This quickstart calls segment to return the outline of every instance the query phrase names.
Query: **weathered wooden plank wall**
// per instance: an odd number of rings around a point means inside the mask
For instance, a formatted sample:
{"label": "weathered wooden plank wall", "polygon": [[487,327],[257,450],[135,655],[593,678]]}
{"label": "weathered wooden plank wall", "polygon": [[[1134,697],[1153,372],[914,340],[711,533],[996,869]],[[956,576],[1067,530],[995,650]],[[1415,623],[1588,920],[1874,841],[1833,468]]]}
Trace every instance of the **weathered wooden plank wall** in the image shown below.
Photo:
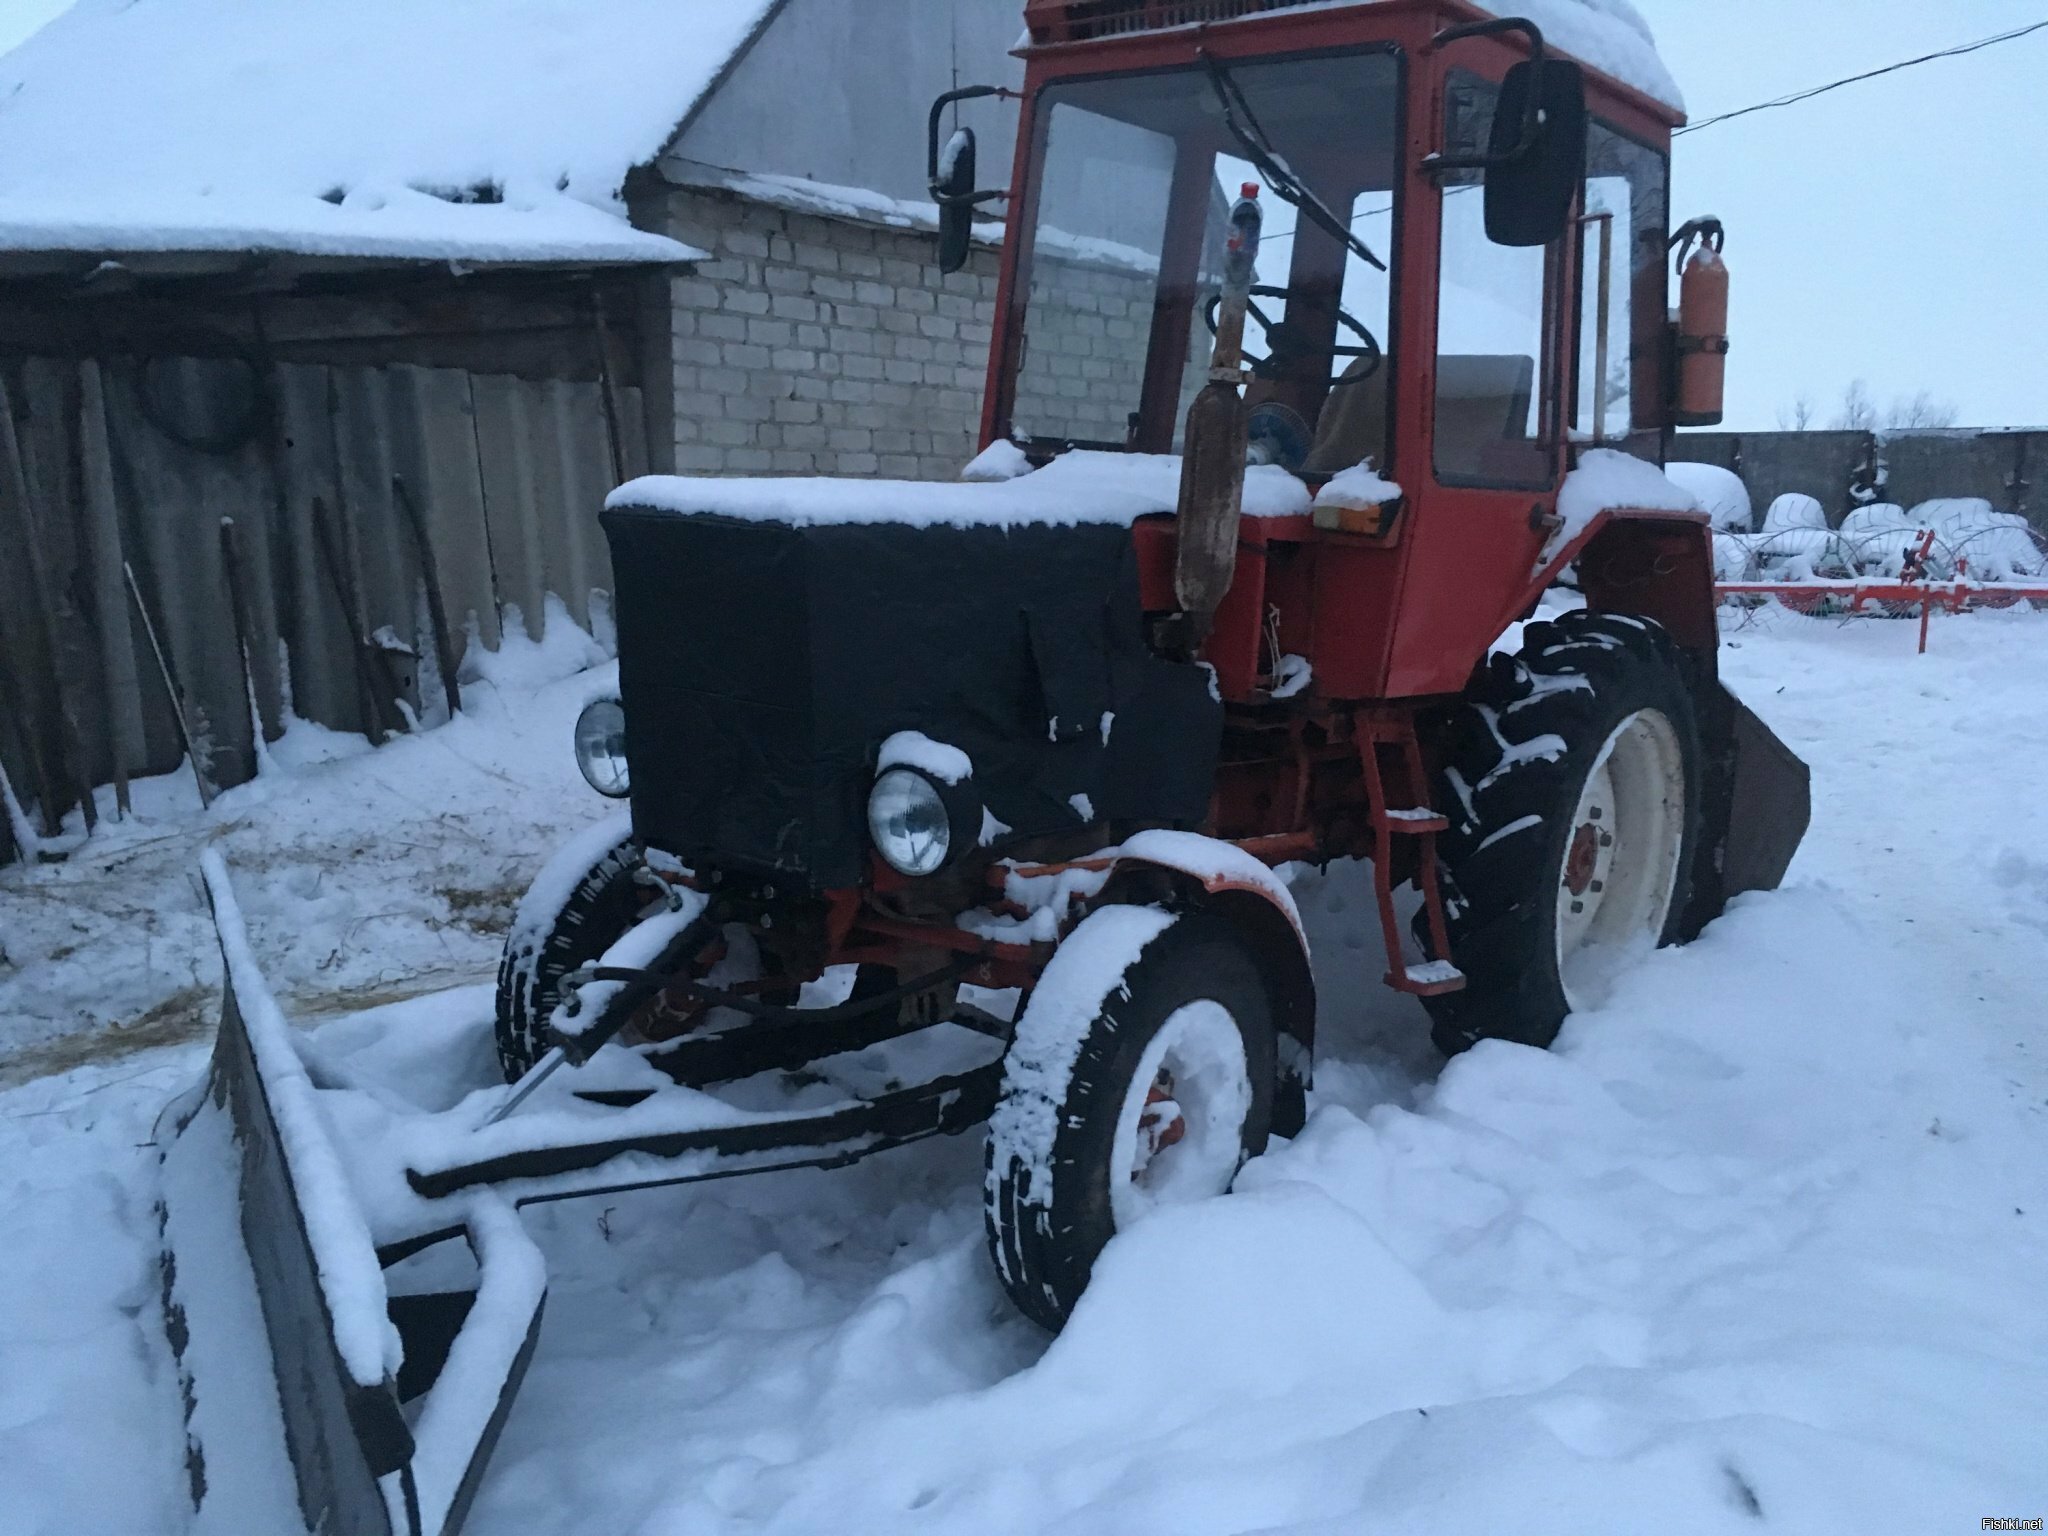
{"label": "weathered wooden plank wall", "polygon": [[[203,745],[209,781],[226,787],[255,772],[255,729],[277,736],[288,694],[297,714],[343,730],[379,732],[398,723],[394,695],[415,706],[436,693],[418,539],[393,487],[400,478],[426,524],[450,622],[494,647],[512,610],[537,634],[550,592],[585,626],[611,575],[596,512],[615,475],[597,379],[517,377],[452,368],[285,362],[259,367],[237,357],[111,358],[11,357],[0,363],[0,763],[44,836],[91,799],[90,786],[177,769],[183,756],[169,699],[124,581],[123,561],[131,565]],[[647,458],[638,388],[618,386],[624,473],[641,473]],[[249,634],[246,677],[219,528],[233,519]],[[415,649],[423,660],[389,669],[362,644],[382,632]]]}

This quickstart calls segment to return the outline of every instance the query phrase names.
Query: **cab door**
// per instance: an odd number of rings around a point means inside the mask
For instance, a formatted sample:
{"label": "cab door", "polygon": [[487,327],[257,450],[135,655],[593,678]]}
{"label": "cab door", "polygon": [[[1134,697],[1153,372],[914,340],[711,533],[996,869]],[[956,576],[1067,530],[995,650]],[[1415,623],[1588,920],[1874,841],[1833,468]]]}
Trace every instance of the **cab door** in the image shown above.
{"label": "cab door", "polygon": [[[1491,630],[1528,583],[1551,524],[1564,467],[1561,319],[1570,276],[1567,242],[1523,248],[1495,245],[1486,236],[1482,171],[1449,171],[1423,175],[1410,198],[1420,225],[1410,251],[1409,356],[1420,356],[1408,415],[1420,434],[1404,434],[1401,475],[1412,503],[1399,621],[1394,628],[1387,692],[1394,697],[1456,692],[1495,635]],[[1440,75],[1434,106],[1438,151],[1448,158],[1485,152],[1503,77],[1519,55],[1491,39],[1459,46],[1456,61]]]}

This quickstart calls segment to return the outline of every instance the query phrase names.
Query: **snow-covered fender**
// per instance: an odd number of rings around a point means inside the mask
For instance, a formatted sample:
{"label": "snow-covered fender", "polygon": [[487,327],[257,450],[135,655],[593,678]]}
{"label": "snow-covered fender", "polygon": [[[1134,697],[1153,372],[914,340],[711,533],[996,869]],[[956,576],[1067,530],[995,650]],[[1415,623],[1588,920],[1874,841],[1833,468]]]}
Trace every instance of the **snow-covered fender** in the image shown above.
{"label": "snow-covered fender", "polygon": [[1547,538],[1523,596],[1530,608],[1569,565],[1575,563],[1589,607],[1654,619],[1706,663],[1710,677],[1716,646],[1714,574],[1709,519],[1692,494],[1672,482],[1658,465],[1611,448],[1583,448],[1559,490]]}
{"label": "snow-covered fender", "polygon": [[1309,945],[1292,892],[1272,869],[1235,845],[1190,832],[1154,830],[1137,833],[1114,851],[1111,884],[1147,868],[1161,871],[1184,885],[1202,890],[1205,909],[1227,919],[1239,930],[1268,981],[1279,1039],[1280,1081],[1276,1087],[1273,1130],[1281,1136],[1297,1136],[1306,1118],[1306,1094],[1312,1080],[1316,1000]]}
{"label": "snow-covered fender", "polygon": [[1604,509],[1579,528],[1547,547],[1530,581],[1514,594],[1493,632],[1499,634],[1515,621],[1527,618],[1568,568],[1577,565],[1577,584],[1590,608],[1657,620],[1699,661],[1708,679],[1717,676],[1717,595],[1712,531],[1703,513],[1631,508]]}

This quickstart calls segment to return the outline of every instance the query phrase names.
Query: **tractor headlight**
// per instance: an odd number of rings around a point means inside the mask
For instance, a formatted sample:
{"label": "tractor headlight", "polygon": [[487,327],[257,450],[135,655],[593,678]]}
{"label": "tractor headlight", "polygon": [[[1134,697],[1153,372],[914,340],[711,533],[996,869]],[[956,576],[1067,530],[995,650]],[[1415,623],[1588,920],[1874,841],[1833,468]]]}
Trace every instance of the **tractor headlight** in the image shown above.
{"label": "tractor headlight", "polygon": [[954,814],[944,790],[933,778],[914,768],[898,766],[886,769],[875,781],[868,802],[868,824],[876,848],[890,867],[907,876],[927,876],[943,868],[959,844]]}
{"label": "tractor headlight", "polygon": [[607,797],[624,798],[629,792],[630,783],[625,744],[625,719],[622,706],[616,698],[601,698],[588,704],[578,717],[574,730],[574,750],[577,766],[591,787]]}

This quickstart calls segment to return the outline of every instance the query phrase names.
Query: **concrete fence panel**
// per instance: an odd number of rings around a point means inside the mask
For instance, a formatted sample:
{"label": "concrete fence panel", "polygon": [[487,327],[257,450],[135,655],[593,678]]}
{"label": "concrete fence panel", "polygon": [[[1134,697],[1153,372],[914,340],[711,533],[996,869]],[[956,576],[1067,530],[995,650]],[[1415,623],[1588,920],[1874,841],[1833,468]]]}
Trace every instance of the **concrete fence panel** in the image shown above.
{"label": "concrete fence panel", "polygon": [[2048,431],[1984,431],[1973,429],[1940,429],[1882,433],[1843,431],[1739,433],[1691,432],[1677,434],[1672,458],[1718,465],[1736,472],[1748,487],[1759,518],[1777,496],[1796,492],[1816,497],[1836,525],[1857,504],[1877,499],[1909,507],[1937,498],[1974,497],[1987,501],[1997,510],[2027,515],[2037,529],[2048,534]]}

